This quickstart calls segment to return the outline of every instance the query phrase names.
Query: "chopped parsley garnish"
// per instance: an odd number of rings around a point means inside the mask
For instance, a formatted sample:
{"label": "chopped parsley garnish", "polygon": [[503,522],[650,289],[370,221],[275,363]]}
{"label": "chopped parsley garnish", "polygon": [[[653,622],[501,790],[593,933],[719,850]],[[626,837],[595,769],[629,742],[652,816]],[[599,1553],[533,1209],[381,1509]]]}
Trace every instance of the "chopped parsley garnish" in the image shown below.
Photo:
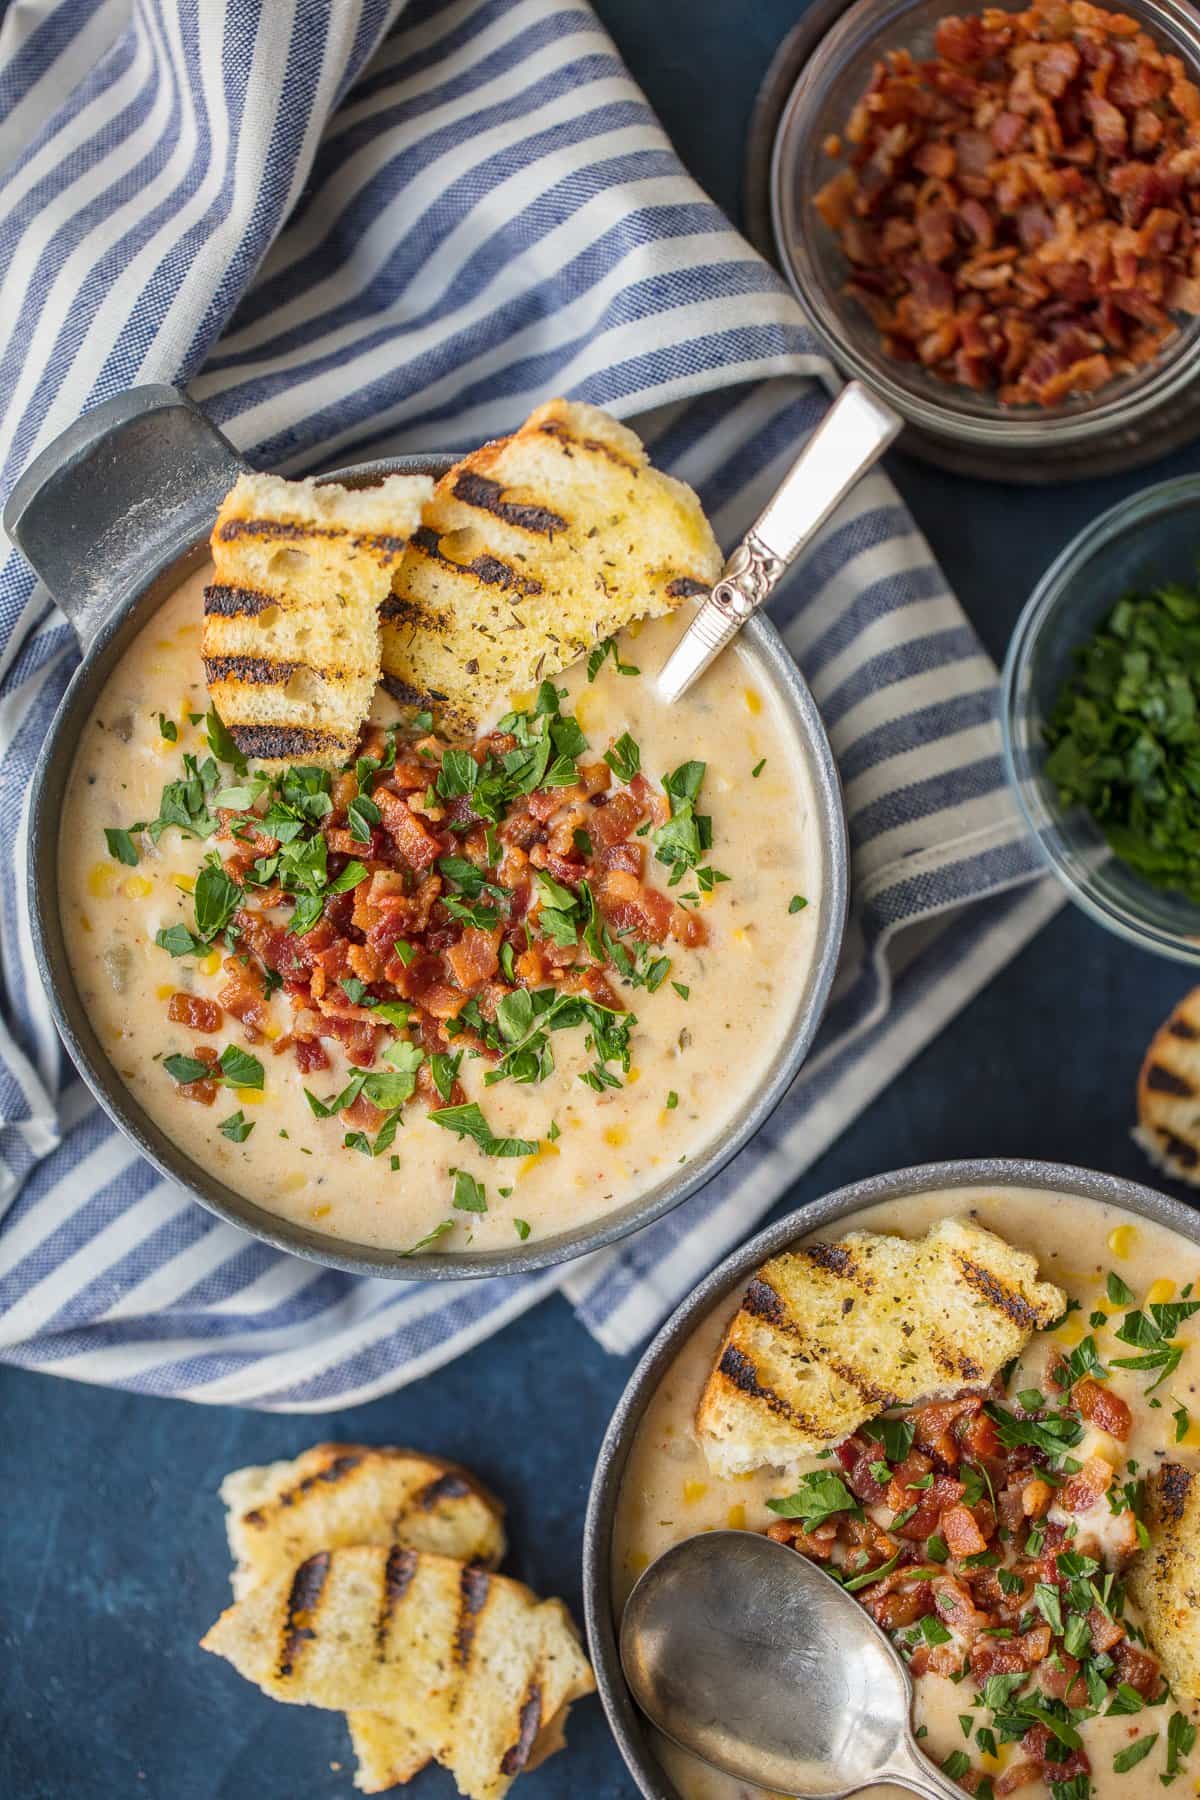
{"label": "chopped parsley garnish", "polygon": [[788,910],[789,914],[793,915],[805,909],[808,904],[807,898],[798,894],[794,894],[789,903]]}
{"label": "chopped parsley garnish", "polygon": [[488,1211],[485,1188],[469,1172],[462,1170],[452,1170],[454,1178],[452,1205],[457,1210],[482,1214]]}
{"label": "chopped parsley garnish", "polygon": [[839,1475],[824,1471],[816,1471],[800,1476],[795,1493],[784,1498],[768,1499],[767,1508],[782,1518],[794,1518],[800,1520],[805,1530],[812,1530],[840,1512],[849,1511],[860,1514],[861,1508]]}
{"label": "chopped parsley garnish", "polygon": [[586,671],[589,684],[595,681],[606,658],[610,655],[618,673],[625,676],[636,676],[640,674],[640,669],[634,665],[621,663],[615,638],[609,637],[600,641],[589,653]]}
{"label": "chopped parsley garnish", "polygon": [[536,1153],[539,1144],[521,1138],[499,1137],[493,1133],[477,1102],[433,1110],[428,1115],[432,1122],[463,1137],[470,1137],[485,1155],[500,1157],[526,1156]]}
{"label": "chopped parsley garnish", "polygon": [[138,865],[139,853],[128,830],[121,828],[105,828],[104,834],[109,854],[121,863],[131,867]]}
{"label": "chopped parsley garnish", "polygon": [[454,1229],[455,1221],[450,1218],[442,1221],[430,1231],[406,1249],[398,1253],[403,1257],[413,1256],[426,1249],[436,1242],[442,1237]]}
{"label": "chopped parsley garnish", "polygon": [[751,772],[752,778],[757,779],[761,774],[767,760],[764,756],[755,766]]}
{"label": "chopped parsley garnish", "polygon": [[640,770],[641,764],[639,747],[628,732],[624,732],[604,754],[604,759],[622,782],[628,784]]}
{"label": "chopped parsley garnish", "polygon": [[1109,1301],[1115,1305],[1130,1306],[1134,1303],[1135,1295],[1119,1275],[1109,1270],[1106,1281],[1106,1290]]}
{"label": "chopped parsley garnish", "polygon": [[1140,1762],[1150,1753],[1158,1739],[1158,1732],[1135,1739],[1128,1747],[1114,1755],[1112,1765],[1114,1773],[1126,1773]]}
{"label": "chopped parsley garnish", "polygon": [[1149,591],[1133,591],[1123,596],[1076,654],[1076,667],[1061,688],[1045,725],[1046,773],[1066,807],[1081,806],[1090,813],[1116,855],[1153,885],[1200,898],[1200,800],[1194,779],[1194,761],[1200,737],[1200,677],[1197,672],[1196,645],[1200,627],[1200,586],[1171,583]]}
{"label": "chopped parsley garnish", "polygon": [[530,1236],[531,1228],[526,1220],[514,1218],[513,1224],[519,1239],[523,1242]]}
{"label": "chopped parsley garnish", "polygon": [[219,1124],[218,1129],[222,1135],[234,1142],[244,1143],[254,1129],[255,1121],[246,1121],[242,1111],[238,1110]]}

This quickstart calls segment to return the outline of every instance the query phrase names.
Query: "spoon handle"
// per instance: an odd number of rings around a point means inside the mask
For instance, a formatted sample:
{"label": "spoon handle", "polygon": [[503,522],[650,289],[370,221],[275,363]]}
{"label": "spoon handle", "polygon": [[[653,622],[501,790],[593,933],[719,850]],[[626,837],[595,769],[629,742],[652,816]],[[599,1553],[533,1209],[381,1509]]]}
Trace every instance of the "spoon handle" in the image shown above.
{"label": "spoon handle", "polygon": [[790,564],[822,526],[850,490],[893,440],[901,426],[901,418],[856,380],[845,387],[742,542],[735,548],[721,575],[657,677],[658,693],[668,703],[680,698],[739,631],[745,620],[765,602]]}
{"label": "spoon handle", "polygon": [[906,1735],[896,1746],[887,1766],[872,1781],[872,1785],[893,1782],[923,1797],[923,1800],[965,1800],[964,1790],[951,1780],[919,1752],[910,1735]]}

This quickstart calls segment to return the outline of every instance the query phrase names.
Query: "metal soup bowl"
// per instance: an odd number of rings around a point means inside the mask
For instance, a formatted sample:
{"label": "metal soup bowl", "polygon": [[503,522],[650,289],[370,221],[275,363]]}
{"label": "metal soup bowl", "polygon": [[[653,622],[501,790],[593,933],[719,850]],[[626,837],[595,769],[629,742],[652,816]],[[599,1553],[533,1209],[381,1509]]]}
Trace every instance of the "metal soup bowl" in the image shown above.
{"label": "metal soup bowl", "polygon": [[[828,998],[842,940],[847,900],[847,839],[839,777],[816,706],[774,626],[759,615],[740,634],[758,679],[777,699],[812,779],[823,863],[816,950],[809,975],[776,1055],[730,1131],[637,1200],[560,1235],[510,1250],[402,1257],[396,1250],[360,1244],[283,1219],[252,1202],[187,1157],[135,1101],[98,1039],[76,990],[65,943],[57,874],[61,807],[83,727],[116,663],[167,596],[206,559],[213,520],[221,501],[248,464],[184,396],[168,386],[134,388],[88,413],[39,456],[13,488],[3,523],[63,609],[78,634],[84,656],[47,735],[33,779],[29,833],[29,901],[36,958],[58,1030],[79,1071],[104,1109],[148,1161],[211,1212],[278,1248],[350,1272],[400,1279],[456,1279],[529,1273],[600,1248],[661,1217],[701,1188],[742,1148],[771,1114],[804,1061]],[[331,471],[326,478],[367,487],[394,473],[444,474],[455,458],[435,455],[402,457]]]}
{"label": "metal soup bowl", "polygon": [[801,1208],[755,1236],[718,1266],[676,1311],[644,1353],[617,1405],[598,1455],[585,1522],[583,1584],[588,1640],[603,1707],[625,1762],[645,1800],[682,1800],[653,1753],[651,1728],[635,1705],[621,1670],[612,1594],[612,1543],[622,1479],[638,1428],[662,1378],[704,1318],[729,1300],[763,1261],[818,1231],[870,1206],[962,1187],[1020,1188],[1064,1193],[1117,1207],[1131,1216],[1159,1224],[1200,1246],[1200,1213],[1156,1191],[1124,1179],[1070,1166],[1036,1161],[984,1159],[922,1165],[877,1176],[840,1189]]}

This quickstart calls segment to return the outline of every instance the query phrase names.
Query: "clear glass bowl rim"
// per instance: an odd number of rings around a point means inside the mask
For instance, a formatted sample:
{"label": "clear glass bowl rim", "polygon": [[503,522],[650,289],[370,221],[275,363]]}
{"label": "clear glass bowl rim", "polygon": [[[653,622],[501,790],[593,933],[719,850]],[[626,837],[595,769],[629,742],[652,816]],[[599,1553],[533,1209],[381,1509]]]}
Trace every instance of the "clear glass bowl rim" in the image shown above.
{"label": "clear glass bowl rim", "polygon": [[1080,569],[1130,528],[1143,528],[1183,503],[1200,503],[1200,473],[1170,479],[1141,490],[1107,509],[1075,536],[1048,567],[1022,611],[1010,639],[1001,678],[1001,728],[1005,770],[1014,799],[1047,864],[1076,903],[1096,921],[1132,943],[1186,963],[1200,965],[1200,943],[1166,931],[1119,908],[1081,882],[1070,864],[1058,854],[1055,843],[1059,814],[1045,805],[1030,754],[1019,742],[1018,729],[1026,713],[1020,696],[1039,636],[1049,626],[1068,585]]}
{"label": "clear glass bowl rim", "polygon": [[[1100,400],[1082,410],[1006,413],[999,406],[981,415],[955,404],[956,388],[947,382],[945,400],[916,394],[894,376],[898,365],[881,354],[865,354],[842,325],[843,298],[829,293],[805,245],[784,227],[794,210],[793,184],[801,164],[794,147],[807,138],[804,114],[834,86],[846,86],[842,57],[867,36],[877,36],[894,22],[929,5],[930,0],[853,0],[813,50],[788,96],[776,130],[770,166],[770,210],[777,253],[785,276],[819,337],[831,344],[835,360],[872,385],[907,421],[932,436],[970,446],[998,450],[1079,451],[1117,432],[1127,431],[1172,402],[1200,376],[1200,325],[1184,327],[1159,358],[1110,401]],[[1097,0],[1103,9],[1135,16],[1150,33],[1168,37],[1172,51],[1180,50],[1174,34],[1188,40],[1192,78],[1200,85],[1200,11],[1183,0]],[[1009,12],[1022,10],[1017,0],[987,0]],[[985,0],[963,0],[962,11],[981,10]]]}

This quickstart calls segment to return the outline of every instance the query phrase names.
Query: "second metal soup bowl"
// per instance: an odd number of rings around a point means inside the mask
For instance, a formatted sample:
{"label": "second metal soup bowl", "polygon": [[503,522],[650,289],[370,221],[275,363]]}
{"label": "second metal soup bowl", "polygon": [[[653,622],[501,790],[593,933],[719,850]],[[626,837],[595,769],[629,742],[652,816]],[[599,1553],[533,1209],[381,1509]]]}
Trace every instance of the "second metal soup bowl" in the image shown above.
{"label": "second metal soup bowl", "polygon": [[[400,1279],[454,1279],[527,1273],[598,1249],[663,1216],[703,1186],[743,1147],[769,1116],[802,1065],[826,1004],[841,945],[847,900],[846,830],[838,774],[815,704],[775,628],[759,614],[740,633],[758,680],[777,698],[812,778],[823,862],[816,955],[780,1049],[730,1132],[641,1197],[590,1224],[511,1251],[411,1256],[350,1241],[280,1218],[247,1199],[183,1154],[132,1098],[91,1026],[72,977],[60,909],[57,871],[62,804],[82,729],[114,665],[169,594],[205,560],[212,524],[222,499],[248,464],[183,395],[166,386],[132,389],[85,415],[39,456],[17,484],[4,511],[4,526],[55,597],[78,634],[84,656],[48,733],[33,779],[29,828],[29,900],[36,957],[58,1030],[92,1093],[141,1154],[212,1213],[280,1249],[350,1272]],[[392,473],[444,474],[453,457],[409,456],[331,471],[329,477],[353,486],[370,486]]]}
{"label": "second metal soup bowl", "polygon": [[[715,1312],[728,1316],[749,1275],[768,1258],[826,1228],[837,1229],[845,1218],[884,1203],[902,1208],[905,1200],[960,1188],[1019,1189],[1076,1196],[1162,1226],[1200,1246],[1200,1213],[1176,1200],[1132,1181],[1079,1168],[1036,1161],[984,1159],[922,1165],[873,1177],[821,1197],[768,1227],[735,1251],[704,1280],[680,1306],[647,1349],[619,1400],[598,1455],[585,1522],[583,1583],[588,1639],[602,1704],[624,1760],[645,1800],[683,1800],[653,1754],[653,1730],[637,1709],[622,1672],[618,1644],[619,1623],[613,1600],[613,1540],[622,1483],[639,1426],[660,1384],[695,1331]],[[905,1231],[902,1215],[894,1228]]]}

